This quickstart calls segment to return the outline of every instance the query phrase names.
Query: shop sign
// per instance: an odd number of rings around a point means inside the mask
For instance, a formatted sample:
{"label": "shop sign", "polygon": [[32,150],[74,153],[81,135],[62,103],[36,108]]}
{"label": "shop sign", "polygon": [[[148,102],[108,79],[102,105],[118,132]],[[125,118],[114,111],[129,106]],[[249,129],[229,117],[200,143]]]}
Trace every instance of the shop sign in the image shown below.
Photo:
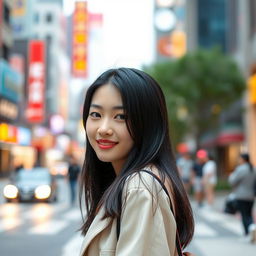
{"label": "shop sign", "polygon": [[17,135],[18,144],[24,146],[29,146],[31,143],[31,133],[30,129],[23,127],[18,127],[18,137]]}
{"label": "shop sign", "polygon": [[4,142],[13,143],[17,143],[17,127],[4,123],[0,123],[0,141]]}
{"label": "shop sign", "polygon": [[63,117],[61,115],[55,114],[56,115],[52,115],[50,119],[50,129],[53,134],[58,134],[64,131],[65,122]]}
{"label": "shop sign", "polygon": [[12,68],[11,67],[5,60],[1,59],[0,62],[0,95],[12,101],[17,102],[18,102],[22,92],[22,78],[20,74]]}
{"label": "shop sign", "polygon": [[88,51],[88,15],[87,4],[86,2],[78,1],[80,2],[75,2],[75,10],[73,16],[73,22],[72,45],[72,75],[77,78],[84,78],[87,76],[88,68],[87,49]]}
{"label": "shop sign", "polygon": [[250,77],[248,81],[249,96],[249,100],[251,104],[256,104],[256,75],[254,75]]}
{"label": "shop sign", "polygon": [[0,97],[0,117],[3,117],[5,119],[12,120],[16,120],[18,116],[18,108],[16,104],[4,98]]}
{"label": "shop sign", "polygon": [[45,113],[45,106],[44,101],[45,95],[45,45],[44,41],[40,40],[32,40],[29,42],[28,55],[29,53],[28,70],[28,97],[26,115],[28,121],[32,123],[40,123],[44,121]]}

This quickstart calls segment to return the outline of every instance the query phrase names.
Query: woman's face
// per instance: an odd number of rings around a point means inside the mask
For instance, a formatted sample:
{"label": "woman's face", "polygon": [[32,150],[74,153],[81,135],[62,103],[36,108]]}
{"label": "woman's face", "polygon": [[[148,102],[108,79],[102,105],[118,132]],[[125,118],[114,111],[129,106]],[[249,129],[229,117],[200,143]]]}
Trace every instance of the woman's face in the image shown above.
{"label": "woman's face", "polygon": [[111,162],[117,175],[128,157],[129,153],[133,147],[134,143],[127,128],[123,105],[120,93],[119,93],[118,89],[111,84],[106,84],[98,88],[93,95],[86,124],[86,131],[89,142],[93,148],[100,161],[107,162]]}

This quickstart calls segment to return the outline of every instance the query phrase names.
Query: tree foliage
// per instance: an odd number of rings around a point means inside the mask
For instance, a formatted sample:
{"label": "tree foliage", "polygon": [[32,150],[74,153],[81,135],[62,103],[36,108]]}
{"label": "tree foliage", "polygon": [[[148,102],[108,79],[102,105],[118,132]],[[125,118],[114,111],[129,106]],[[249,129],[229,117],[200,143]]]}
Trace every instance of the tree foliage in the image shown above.
{"label": "tree foliage", "polygon": [[171,126],[174,130],[173,137],[176,143],[181,140],[187,133],[192,134],[197,141],[204,132],[217,126],[220,113],[228,107],[232,103],[241,97],[246,85],[245,80],[235,61],[230,57],[223,54],[218,48],[208,50],[200,50],[186,54],[182,58],[175,60],[170,60],[163,62],[155,63],[150,66],[145,67],[145,71],[152,75],[160,84],[164,92],[169,112],[169,117]]}

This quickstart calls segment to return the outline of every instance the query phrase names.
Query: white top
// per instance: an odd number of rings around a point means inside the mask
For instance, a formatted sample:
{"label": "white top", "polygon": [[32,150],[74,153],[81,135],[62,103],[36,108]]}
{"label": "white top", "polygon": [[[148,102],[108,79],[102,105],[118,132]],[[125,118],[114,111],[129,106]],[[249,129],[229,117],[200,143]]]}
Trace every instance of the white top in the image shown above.
{"label": "white top", "polygon": [[204,164],[203,169],[203,179],[205,180],[206,184],[211,184],[215,185],[217,182],[217,168],[216,163],[212,160],[210,160]]}

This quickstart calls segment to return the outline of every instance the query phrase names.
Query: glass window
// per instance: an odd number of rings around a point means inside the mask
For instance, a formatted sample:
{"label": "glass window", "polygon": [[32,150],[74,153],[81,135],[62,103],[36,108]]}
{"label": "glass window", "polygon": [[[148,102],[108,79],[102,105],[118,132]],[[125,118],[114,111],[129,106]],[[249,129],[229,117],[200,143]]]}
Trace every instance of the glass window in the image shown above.
{"label": "glass window", "polygon": [[9,7],[6,6],[8,5],[4,4],[4,9],[3,7],[4,13],[4,19],[7,24],[9,24],[10,20],[10,11]]}
{"label": "glass window", "polygon": [[249,17],[250,21],[249,19],[250,27],[250,37],[254,37],[253,36],[256,32],[256,1],[254,0],[249,0]]}
{"label": "glass window", "polygon": [[239,31],[238,20],[239,19],[238,12],[238,0],[229,0],[228,3],[227,9],[228,21],[227,40],[228,51],[231,52],[232,52],[236,51],[238,42],[238,35]]}
{"label": "glass window", "polygon": [[35,23],[39,23],[39,13],[35,13],[34,16],[34,21]]}
{"label": "glass window", "polygon": [[46,21],[47,23],[51,23],[53,18],[51,13],[47,13],[46,16]]}
{"label": "glass window", "polygon": [[205,48],[210,48],[214,46],[220,46],[223,51],[227,50],[226,49],[226,36],[225,34],[227,29],[226,14],[226,6],[225,1],[221,0],[207,0],[209,1],[202,0],[198,0],[198,32],[199,46]]}

